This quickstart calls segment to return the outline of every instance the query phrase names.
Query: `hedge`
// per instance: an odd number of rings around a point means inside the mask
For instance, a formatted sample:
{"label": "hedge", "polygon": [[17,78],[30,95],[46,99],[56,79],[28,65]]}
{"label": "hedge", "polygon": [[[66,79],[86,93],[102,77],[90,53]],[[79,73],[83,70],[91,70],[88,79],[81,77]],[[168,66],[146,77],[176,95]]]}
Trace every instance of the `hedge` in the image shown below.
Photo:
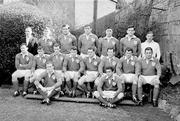
{"label": "hedge", "polygon": [[38,38],[40,38],[42,34],[42,32],[45,27],[46,26],[50,26],[49,24],[50,18],[44,13],[34,6],[19,2],[18,3],[14,3],[5,5],[0,5],[0,31],[0,57],[0,78],[2,79],[6,78],[4,74],[4,73],[8,73],[10,76],[15,70],[15,55],[20,52],[19,45],[24,42],[26,42],[25,37],[25,29],[27,26],[31,26],[34,32],[34,36]]}

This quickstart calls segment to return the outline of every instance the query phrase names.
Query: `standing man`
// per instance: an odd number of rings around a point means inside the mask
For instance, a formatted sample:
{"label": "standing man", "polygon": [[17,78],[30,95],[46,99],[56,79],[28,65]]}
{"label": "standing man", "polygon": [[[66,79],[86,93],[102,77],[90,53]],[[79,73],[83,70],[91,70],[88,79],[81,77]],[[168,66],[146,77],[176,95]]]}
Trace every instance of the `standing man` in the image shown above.
{"label": "standing man", "polygon": [[128,47],[133,49],[133,55],[139,57],[139,56],[141,53],[141,40],[134,35],[135,32],[134,27],[135,26],[129,26],[127,30],[127,35],[123,38],[120,40],[120,57],[122,57],[125,53],[126,48]]}
{"label": "standing man", "polygon": [[[66,90],[69,96],[75,97],[74,96],[76,95],[76,91],[78,83],[78,81],[83,70],[84,63],[83,62],[82,58],[78,55],[77,54],[77,47],[72,47],[70,51],[70,55],[67,56],[64,62],[63,67],[64,73],[65,71],[66,85],[67,86]],[[73,81],[73,85],[71,85],[71,80]]]}
{"label": "standing man", "polygon": [[150,84],[154,86],[153,95],[153,106],[156,107],[158,106],[158,102],[156,101],[158,101],[159,87],[160,80],[159,79],[161,75],[161,68],[160,64],[158,60],[151,55],[153,55],[153,51],[151,47],[147,47],[146,49],[145,47],[145,57],[140,60],[139,63],[139,73],[140,77],[139,75],[138,86],[138,97],[140,101],[139,102],[140,105],[143,105],[142,96],[142,85],[146,84]]}
{"label": "standing man", "polygon": [[65,54],[69,54],[72,46],[78,47],[77,46],[77,40],[75,36],[70,33],[70,29],[69,25],[63,25],[62,28],[62,33],[59,37],[57,41],[60,45],[61,51],[60,49],[61,53]]}
{"label": "standing man", "polygon": [[161,53],[160,52],[160,47],[158,43],[153,40],[153,32],[151,31],[149,31],[146,36],[147,40],[141,44],[141,56],[142,58],[145,57],[145,48],[150,47],[151,47],[153,51],[153,55],[151,55],[159,60],[160,60]]}
{"label": "standing man", "polygon": [[64,75],[63,68],[63,64],[65,59],[65,55],[61,53],[60,52],[60,47],[58,43],[55,43],[53,47],[54,51],[55,52],[51,54],[49,58],[49,61],[51,61],[54,67],[54,69],[58,75],[59,74],[62,78],[62,86],[61,84],[62,88],[61,88],[63,92],[65,88]]}
{"label": "standing man", "polygon": [[44,35],[43,36],[39,41],[39,46],[42,46],[44,50],[44,53],[49,55],[53,53],[53,46],[56,42],[54,38],[53,39],[52,34],[49,28],[47,26],[43,33]]}
{"label": "standing man", "polygon": [[[81,35],[80,36],[78,40],[78,46],[81,57],[84,58],[88,56],[87,53],[88,48],[94,46],[92,47],[96,47],[98,49],[98,45],[99,45],[98,41],[98,37],[90,31],[92,31],[92,30],[90,26],[91,25],[86,25],[84,28],[85,33]],[[97,50],[96,54],[98,54],[98,50]]]}
{"label": "standing man", "polygon": [[15,65],[17,70],[12,74],[12,81],[14,89],[15,90],[13,96],[15,97],[20,95],[19,88],[18,78],[22,78],[22,77],[26,78],[24,80],[24,84],[23,95],[25,94],[28,86],[29,75],[32,75],[33,71],[34,71],[32,67],[33,63],[33,58],[34,58],[32,54],[28,52],[28,49],[26,43],[23,43],[20,45],[21,53],[18,53],[15,58]]}
{"label": "standing man", "polygon": [[107,49],[109,48],[113,48],[115,51],[115,55],[117,58],[119,51],[119,46],[118,48],[119,44],[119,40],[118,40],[114,37],[112,35],[113,32],[112,29],[107,29],[106,32],[106,36],[103,38],[101,40],[99,44],[99,49],[101,57],[102,58],[105,56],[107,56]]}
{"label": "standing man", "polygon": [[101,102],[100,105],[102,106],[114,108],[116,107],[115,103],[121,100],[124,96],[124,95],[122,91],[122,87],[121,82],[119,76],[118,76],[114,74],[114,70],[113,67],[106,67],[106,74],[102,76],[102,77],[97,89],[99,90],[94,92],[94,96]]}
{"label": "standing man", "polygon": [[38,42],[36,38],[34,36],[33,38],[32,29],[31,27],[27,27],[25,30],[26,40],[26,44],[28,48],[28,52],[29,52],[34,55],[36,55],[37,54]]}
{"label": "standing man", "polygon": [[136,104],[137,102],[136,94],[137,90],[138,74],[138,61],[137,57],[132,55],[133,54],[133,50],[130,48],[126,48],[125,53],[126,54],[122,57],[121,57],[119,62],[116,68],[116,72],[120,77],[122,81],[123,91],[126,91],[124,90],[125,88],[125,83],[132,83],[132,99]]}
{"label": "standing man", "polygon": [[[93,90],[90,85],[90,82],[94,82],[98,77],[99,74],[98,69],[99,63],[100,65],[101,60],[97,55],[96,57],[95,50],[96,50],[95,47],[92,47],[88,48],[88,57],[83,60],[84,62],[84,66],[83,71],[84,69],[84,75],[80,78],[78,82],[80,87],[81,87],[84,93],[86,94],[87,98],[91,95],[92,95],[92,92]],[[86,87],[85,82],[87,82],[87,86]]]}
{"label": "standing man", "polygon": [[[60,87],[62,83],[62,79],[61,75],[58,74],[54,69],[53,63],[49,61],[46,64],[46,71],[40,74],[36,80],[35,80],[34,84],[35,84],[37,89],[42,96],[43,96],[43,100],[42,100],[41,104],[45,104],[50,105],[51,103],[51,98],[57,94],[58,94],[58,93],[61,89]],[[43,85],[39,82],[43,80]]]}

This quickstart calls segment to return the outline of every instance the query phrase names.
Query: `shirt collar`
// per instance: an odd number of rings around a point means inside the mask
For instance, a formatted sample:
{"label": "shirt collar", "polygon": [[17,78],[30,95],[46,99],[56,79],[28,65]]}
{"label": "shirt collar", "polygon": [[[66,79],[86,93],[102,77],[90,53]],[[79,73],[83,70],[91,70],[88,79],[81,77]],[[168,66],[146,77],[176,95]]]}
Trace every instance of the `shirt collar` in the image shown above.
{"label": "shirt collar", "polygon": [[[45,57],[45,54],[43,54],[42,57]],[[39,53],[37,56],[38,57],[40,57]]]}
{"label": "shirt collar", "polygon": [[112,36],[110,37],[105,36],[104,39],[112,39],[113,37]]}
{"label": "shirt collar", "polygon": [[55,73],[54,69],[52,73],[48,73],[47,71],[48,76],[50,77]]}
{"label": "shirt collar", "polygon": [[[131,38],[132,39],[133,39],[137,38],[134,34]],[[130,38],[127,34],[126,36],[128,38]]]}
{"label": "shirt collar", "polygon": [[[92,58],[92,59],[96,59],[97,57],[95,54]],[[90,56],[89,59],[91,59]]]}
{"label": "shirt collar", "polygon": [[88,35],[84,33],[85,36],[90,36],[94,34],[91,33]]}
{"label": "shirt collar", "polygon": [[151,59],[147,59],[146,57],[143,57],[144,60],[148,60],[153,61],[154,59],[152,56]]}
{"label": "shirt collar", "polygon": [[150,42],[148,42],[146,39],[145,43],[150,43],[154,43],[154,40],[153,40]]}
{"label": "shirt collar", "polygon": [[[75,58],[77,58],[79,56],[76,54]],[[72,55],[69,55],[69,57],[72,57]]]}
{"label": "shirt collar", "polygon": [[26,56],[28,56],[28,52],[27,51],[24,55],[21,51],[21,55]]}
{"label": "shirt collar", "polygon": [[[132,57],[128,60],[133,60],[133,56],[130,56]],[[127,60],[127,58],[128,57],[124,56],[124,59]]]}
{"label": "shirt collar", "polygon": [[[114,61],[115,57],[115,56],[113,56],[112,58]],[[111,58],[107,56],[107,59],[111,59]]]}
{"label": "shirt collar", "polygon": [[[113,74],[111,79],[114,80],[115,80],[115,75]],[[108,79],[109,78],[106,74],[106,79]]]}

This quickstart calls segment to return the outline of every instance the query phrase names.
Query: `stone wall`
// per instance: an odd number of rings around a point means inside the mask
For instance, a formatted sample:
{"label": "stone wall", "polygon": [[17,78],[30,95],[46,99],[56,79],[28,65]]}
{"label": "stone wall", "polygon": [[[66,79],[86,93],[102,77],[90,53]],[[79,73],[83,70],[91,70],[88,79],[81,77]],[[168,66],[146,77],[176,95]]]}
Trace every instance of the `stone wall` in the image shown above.
{"label": "stone wall", "polygon": [[159,0],[154,3],[154,7],[163,9],[165,10],[161,10],[153,9],[151,16],[150,23],[149,21],[149,26],[151,26],[155,32],[155,41],[158,41],[160,45],[161,48],[162,58],[166,64],[168,64],[170,67],[170,58],[169,56],[171,52],[173,55],[173,62],[175,69],[176,73],[179,73],[180,47],[180,4],[179,0]]}

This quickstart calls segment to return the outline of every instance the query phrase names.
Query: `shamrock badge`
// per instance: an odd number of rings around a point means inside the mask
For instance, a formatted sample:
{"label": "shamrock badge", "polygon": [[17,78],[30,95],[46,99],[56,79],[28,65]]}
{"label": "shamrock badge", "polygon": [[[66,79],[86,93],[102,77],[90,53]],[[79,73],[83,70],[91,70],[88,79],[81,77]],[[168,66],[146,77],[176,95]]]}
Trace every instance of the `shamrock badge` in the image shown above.
{"label": "shamrock badge", "polygon": [[29,61],[29,57],[27,55],[26,57],[26,61]]}
{"label": "shamrock badge", "polygon": [[72,42],[72,40],[73,39],[69,38],[69,42]]}
{"label": "shamrock badge", "polygon": [[154,62],[152,62],[152,66],[155,66],[156,63]]}
{"label": "shamrock badge", "polygon": [[54,81],[56,79],[54,74],[51,76]]}
{"label": "shamrock badge", "polygon": [[97,65],[97,63],[98,62],[94,61],[94,65]]}
{"label": "shamrock badge", "polygon": [[92,42],[95,42],[95,39],[93,38],[91,38]]}
{"label": "shamrock badge", "polygon": [[112,65],[115,66],[116,64],[115,60],[114,62],[113,60]]}
{"label": "shamrock badge", "polygon": [[53,42],[52,44],[52,41],[47,42],[49,43],[49,46],[52,46]]}
{"label": "shamrock badge", "polygon": [[44,62],[42,63],[46,63],[46,59],[41,60]]}
{"label": "shamrock badge", "polygon": [[115,45],[115,43],[116,42],[112,41],[112,44]]}
{"label": "shamrock badge", "polygon": [[79,63],[81,61],[78,59],[76,59],[76,62]]}
{"label": "shamrock badge", "polygon": [[137,41],[134,41],[134,44],[137,45]]}
{"label": "shamrock badge", "polygon": [[131,64],[132,65],[134,66],[135,64],[136,63],[132,61]]}
{"label": "shamrock badge", "polygon": [[112,85],[115,86],[116,84],[116,82],[112,82]]}

